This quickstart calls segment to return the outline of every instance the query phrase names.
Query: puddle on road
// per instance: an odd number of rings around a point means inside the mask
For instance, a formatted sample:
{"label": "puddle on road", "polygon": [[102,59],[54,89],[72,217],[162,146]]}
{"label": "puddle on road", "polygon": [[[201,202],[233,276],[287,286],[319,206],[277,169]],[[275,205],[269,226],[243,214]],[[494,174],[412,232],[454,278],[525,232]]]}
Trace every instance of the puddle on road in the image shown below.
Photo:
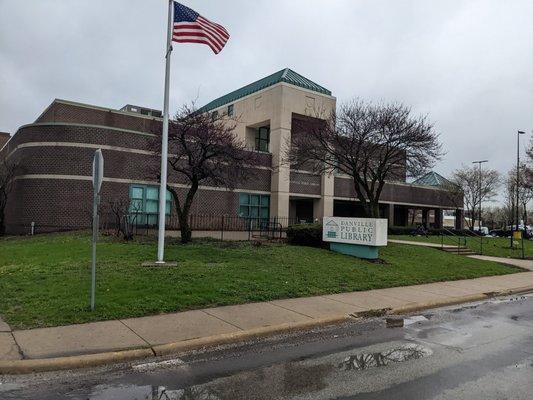
{"label": "puddle on road", "polygon": [[422,315],[416,315],[410,317],[404,318],[404,326],[412,325],[412,324],[424,322],[429,320],[426,316]]}
{"label": "puddle on road", "polygon": [[0,393],[5,392],[7,392],[17,390],[23,388],[23,385],[19,384],[11,383],[0,382]]}
{"label": "puddle on road", "polygon": [[[246,399],[263,400],[270,400],[274,398],[283,398],[287,396],[304,396],[322,390],[327,387],[327,378],[335,369],[334,364],[304,365],[297,363],[290,363],[286,364],[275,365],[262,369],[241,372],[231,376],[202,384],[181,389],[174,389],[161,386],[139,385],[102,385],[95,387],[90,396],[71,396],[72,400],[224,400]],[[254,383],[253,387],[250,386],[250,381]]]}
{"label": "puddle on road", "polygon": [[368,353],[361,353],[347,357],[337,366],[340,368],[346,370],[364,370],[372,368],[385,366],[394,363],[398,363],[429,356],[433,353],[431,349],[417,344],[409,344],[400,347],[380,352]]}
{"label": "puddle on road", "polygon": [[94,400],[182,400],[219,400],[218,396],[207,388],[195,387],[174,390],[170,390],[162,386],[152,386],[146,385],[142,386],[132,385],[120,385],[116,386],[99,386],[87,399]]}

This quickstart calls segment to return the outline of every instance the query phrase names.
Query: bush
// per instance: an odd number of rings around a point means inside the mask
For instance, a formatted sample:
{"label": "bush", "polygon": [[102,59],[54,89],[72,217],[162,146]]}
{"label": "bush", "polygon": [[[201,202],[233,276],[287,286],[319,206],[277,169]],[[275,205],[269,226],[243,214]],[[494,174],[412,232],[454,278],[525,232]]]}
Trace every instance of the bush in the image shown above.
{"label": "bush", "polygon": [[405,226],[407,227],[401,226],[389,226],[388,229],[388,234],[391,235],[409,235],[414,231],[416,230],[416,227],[410,226]]}
{"label": "bush", "polygon": [[322,224],[298,224],[296,225],[292,225],[287,228],[287,239],[290,244],[299,245],[309,246],[314,247],[325,247],[325,244],[322,240]]}

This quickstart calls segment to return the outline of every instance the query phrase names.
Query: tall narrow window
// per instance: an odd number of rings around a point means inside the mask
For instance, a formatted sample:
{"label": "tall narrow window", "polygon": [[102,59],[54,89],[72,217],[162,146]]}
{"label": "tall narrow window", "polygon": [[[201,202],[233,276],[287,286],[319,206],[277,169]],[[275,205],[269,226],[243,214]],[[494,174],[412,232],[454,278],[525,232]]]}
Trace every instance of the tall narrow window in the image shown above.
{"label": "tall narrow window", "polygon": [[239,216],[244,217],[255,218],[268,219],[269,217],[270,196],[268,195],[251,194],[245,193],[241,193],[239,197]]}
{"label": "tall narrow window", "polygon": [[155,187],[146,187],[145,210],[147,218],[147,222],[149,225],[153,225],[157,224],[158,220],[159,204],[159,188]]}
{"label": "tall narrow window", "polygon": [[[129,192],[130,200],[130,218],[138,225],[157,225],[158,221],[159,205],[159,187],[155,186],[136,185],[132,185]],[[166,190],[166,204],[165,211],[166,215],[171,215],[172,200],[171,193]]]}
{"label": "tall narrow window", "polygon": [[262,127],[257,130],[256,134],[255,143],[255,147],[256,151],[268,152],[269,150],[269,140],[270,136],[269,127]]}
{"label": "tall narrow window", "polygon": [[233,117],[234,113],[234,105],[232,104],[230,105],[228,105],[227,110],[227,114],[229,117]]}

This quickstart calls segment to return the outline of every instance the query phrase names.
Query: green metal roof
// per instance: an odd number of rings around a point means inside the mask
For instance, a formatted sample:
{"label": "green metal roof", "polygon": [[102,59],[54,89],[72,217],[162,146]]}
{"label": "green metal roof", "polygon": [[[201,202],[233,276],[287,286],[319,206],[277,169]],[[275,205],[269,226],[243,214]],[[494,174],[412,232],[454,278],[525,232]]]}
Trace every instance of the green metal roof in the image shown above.
{"label": "green metal roof", "polygon": [[275,73],[243,87],[227,94],[212,101],[200,108],[198,111],[203,112],[211,110],[233,102],[241,98],[281,82],[285,82],[297,86],[320,93],[328,95],[331,95],[331,91],[323,87],[308,79],[288,68],[286,68]]}
{"label": "green metal roof", "polygon": [[451,185],[450,181],[439,174],[433,171],[427,173],[413,182],[413,184],[418,185],[438,187],[442,187]]}

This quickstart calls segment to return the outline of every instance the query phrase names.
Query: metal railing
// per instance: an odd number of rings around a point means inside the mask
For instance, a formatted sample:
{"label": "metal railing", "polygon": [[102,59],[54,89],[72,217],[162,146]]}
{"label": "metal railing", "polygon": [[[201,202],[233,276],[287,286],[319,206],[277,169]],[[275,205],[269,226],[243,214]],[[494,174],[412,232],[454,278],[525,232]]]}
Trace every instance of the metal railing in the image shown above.
{"label": "metal railing", "polygon": [[471,238],[472,240],[479,239],[479,254],[482,255],[483,253],[483,235],[479,235],[475,233],[468,230],[463,230],[461,234],[458,234],[451,230],[446,228],[442,228],[440,236],[441,236],[441,249],[443,249],[445,245],[444,241],[446,237],[448,242],[452,242],[452,246],[457,246],[457,253],[460,253],[461,249],[467,248],[475,252],[478,250],[472,248],[468,246],[467,241],[467,237]]}
{"label": "metal railing", "polygon": [[[206,237],[219,238],[223,240],[238,237],[242,239],[266,238],[279,239],[284,236],[288,227],[295,224],[312,223],[316,221],[284,217],[254,217],[219,215],[191,214],[188,219],[189,226],[193,232],[201,231],[207,233]],[[153,235],[158,226],[158,213],[132,213],[119,216],[110,212],[102,212],[100,218],[100,231],[116,231],[126,235]],[[20,234],[33,234],[59,232],[77,231],[90,229],[91,223],[89,219],[74,220],[56,224],[49,224],[31,223],[11,226],[12,230]],[[167,215],[165,223],[166,231],[179,231],[181,227],[177,215]]]}
{"label": "metal railing", "polygon": [[465,238],[446,228],[442,228],[440,236],[441,236],[441,249],[444,249],[445,244],[444,242],[445,237],[449,243],[451,241],[453,246],[457,246],[457,252],[459,255],[462,245],[462,241],[466,246],[466,242]]}
{"label": "metal railing", "polygon": [[[191,230],[196,232],[200,231],[208,233],[211,237],[230,238],[232,233],[240,233],[240,237],[250,240],[259,238],[264,239],[281,239],[284,235],[287,227],[296,224],[304,222],[295,218],[281,217],[250,217],[238,216],[216,215],[191,214],[188,218],[188,223]],[[132,234],[150,234],[153,230],[157,229],[157,214],[147,213],[138,213],[128,216],[132,222]],[[174,214],[166,218],[165,225],[167,231],[179,231],[181,227],[178,217]]]}

